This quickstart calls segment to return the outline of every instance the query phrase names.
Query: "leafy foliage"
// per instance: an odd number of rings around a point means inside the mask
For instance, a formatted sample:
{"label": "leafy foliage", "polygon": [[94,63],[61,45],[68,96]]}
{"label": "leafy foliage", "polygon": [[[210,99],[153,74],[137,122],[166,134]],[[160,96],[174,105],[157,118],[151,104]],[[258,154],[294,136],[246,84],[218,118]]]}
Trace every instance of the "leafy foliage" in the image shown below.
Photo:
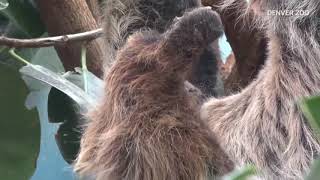
{"label": "leafy foliage", "polygon": [[85,93],[82,89],[66,80],[64,77],[53,72],[48,69],[41,66],[29,64],[20,69],[20,71],[23,75],[31,77],[43,82],[54,87],[58,89],[66,94],[79,104],[81,108],[86,108],[93,104],[93,102],[92,98]]}
{"label": "leafy foliage", "polygon": [[20,77],[19,73],[15,69],[0,65],[0,112],[1,116],[0,121],[0,170],[0,179],[15,180],[28,179],[33,173],[36,167],[36,161],[39,153],[40,141],[40,128],[39,119],[35,110],[30,111],[24,106],[26,98],[28,94],[28,89]]}
{"label": "leafy foliage", "polygon": [[[0,179],[6,179],[10,180],[27,179],[32,176],[37,165],[36,163],[39,152],[40,142],[40,125],[36,110],[28,110],[24,105],[29,92],[27,87],[21,78],[16,68],[19,64],[14,61],[8,52],[8,48],[0,46],[0,110],[1,114],[0,135],[1,144],[0,145]],[[28,28],[18,28],[18,24],[14,25],[13,21],[9,21],[15,18],[16,15],[24,13],[26,17],[29,11],[25,11],[28,3],[27,1],[23,2],[2,0],[0,2],[0,33],[7,36],[18,37],[31,37],[31,34],[36,32],[40,33],[43,29],[39,31],[34,31],[32,26],[30,26],[29,30],[34,32],[29,34],[21,29],[27,29]],[[19,53],[30,59],[33,57],[36,51],[29,49],[19,50]],[[14,13],[12,8],[15,3],[19,3],[26,6],[20,8],[21,12]],[[23,18],[29,18],[21,16],[20,20],[24,22]],[[23,24],[27,26],[29,24]]]}
{"label": "leafy foliage", "polygon": [[247,166],[239,170],[235,170],[235,171],[230,173],[230,174],[223,177],[223,180],[246,180],[252,176],[257,174],[255,169],[254,166],[250,165],[248,166]]}
{"label": "leafy foliage", "polygon": [[6,9],[9,5],[10,4],[6,1],[8,0],[0,0],[0,10],[2,10]]}
{"label": "leafy foliage", "polygon": [[24,0],[1,0],[5,2],[2,3],[4,5],[1,11],[1,9],[0,8],[0,13],[9,19],[11,23],[13,23],[15,27],[16,28],[22,32],[28,37],[38,37],[42,35],[45,31],[44,25],[40,19],[40,17],[38,11],[33,5],[30,1]]}
{"label": "leafy foliage", "polygon": [[318,159],[316,162],[315,160],[313,167],[311,168],[311,172],[306,178],[306,180],[318,180],[320,176],[320,162]]}
{"label": "leafy foliage", "polygon": [[[26,84],[28,85],[30,92],[25,105],[29,108],[36,108],[38,112],[39,117],[41,126],[41,140],[40,151],[39,155],[37,159],[37,166],[36,170],[31,178],[33,180],[39,180],[46,179],[50,180],[59,179],[65,180],[72,179],[73,175],[70,167],[64,160],[60,153],[59,149],[55,140],[56,133],[60,125],[55,123],[49,123],[47,104],[48,106],[48,95],[51,89],[49,85],[42,82],[34,79],[27,76],[22,76]],[[54,49],[52,48],[41,48],[36,54],[33,58],[31,62],[37,64],[36,66],[41,66],[45,69],[50,68],[49,71],[58,74],[62,73],[64,70],[60,61]]]}
{"label": "leafy foliage", "polygon": [[[70,164],[75,159],[79,149],[79,145],[81,134],[81,127],[83,123],[80,123],[85,119],[80,119],[82,111],[80,106],[73,100],[63,92],[56,89],[57,88],[52,88],[49,95],[48,108],[50,122],[58,122],[62,123],[57,133],[56,138],[59,148],[65,160]],[[103,81],[95,76],[91,72],[87,72],[88,91],[87,93],[95,102],[101,96]],[[76,72],[69,72],[64,75],[65,78],[79,87],[84,89],[83,72],[78,68],[76,68]]]}
{"label": "leafy foliage", "polygon": [[313,97],[303,101],[301,107],[301,108],[305,115],[308,119],[311,124],[311,125],[315,132],[319,133],[320,127],[320,97]]}
{"label": "leafy foliage", "polygon": [[[303,100],[300,106],[305,115],[309,121],[316,135],[320,138],[320,133],[319,135],[320,129],[320,96],[315,96],[317,97],[313,97]],[[316,160],[314,163],[313,167],[311,169],[311,173],[307,176],[306,180],[318,180],[320,177],[320,160]]]}

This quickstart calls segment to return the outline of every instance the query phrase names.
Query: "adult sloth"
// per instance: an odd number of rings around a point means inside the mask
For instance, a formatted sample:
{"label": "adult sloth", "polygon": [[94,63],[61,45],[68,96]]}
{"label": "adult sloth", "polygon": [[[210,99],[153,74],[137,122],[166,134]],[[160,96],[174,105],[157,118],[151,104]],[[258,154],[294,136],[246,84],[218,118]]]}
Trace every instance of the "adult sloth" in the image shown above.
{"label": "adult sloth", "polygon": [[[302,98],[319,94],[320,90],[320,38],[319,34],[320,22],[320,0],[252,0],[248,5],[256,14],[257,25],[266,30],[269,41],[268,56],[266,64],[256,79],[240,93],[220,99],[213,98],[203,105],[201,112],[203,119],[210,123],[210,127],[217,136],[223,147],[238,166],[247,163],[254,163],[263,173],[262,178],[272,180],[302,179],[309,170],[310,164],[319,155],[320,149],[319,142],[297,104]],[[225,1],[224,7],[228,8],[238,3],[234,0]]]}

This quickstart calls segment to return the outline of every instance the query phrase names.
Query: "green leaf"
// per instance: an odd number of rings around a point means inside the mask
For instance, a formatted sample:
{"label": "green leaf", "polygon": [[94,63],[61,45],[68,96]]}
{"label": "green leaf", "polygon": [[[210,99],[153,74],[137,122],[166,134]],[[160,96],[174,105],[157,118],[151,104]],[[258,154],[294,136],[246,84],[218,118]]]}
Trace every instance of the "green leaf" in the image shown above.
{"label": "green leaf", "polygon": [[[60,150],[64,158],[68,163],[72,163],[78,153],[80,145],[81,130],[81,126],[84,120],[80,114],[82,113],[79,107],[72,99],[62,92],[54,88],[52,88],[49,95],[48,108],[50,122],[62,122],[56,136],[56,140]],[[87,70],[87,78],[88,95],[97,102],[102,95],[103,85],[103,81]],[[84,89],[84,79],[80,68],[76,68],[76,72],[67,72],[64,77],[82,89]]]}
{"label": "green leaf", "polygon": [[[86,113],[80,111],[81,109],[72,98],[71,98],[63,92],[53,88],[49,95],[49,99],[48,106],[50,122],[65,122],[71,119],[79,118],[79,113]],[[92,73],[88,71],[88,90],[87,95],[96,103],[102,96],[103,85],[103,81],[97,77]],[[75,68],[76,72],[67,72],[62,76],[77,86],[83,90],[84,90],[84,84],[82,76],[82,72],[80,68]]]}
{"label": "green leaf", "polygon": [[[62,74],[65,71],[63,66],[59,59],[58,55],[53,47],[48,47],[46,48],[42,48],[37,52],[33,58],[32,57],[31,63],[35,65],[39,65],[45,67],[50,70],[58,74]],[[32,90],[41,90],[43,87],[44,83],[40,81],[35,81],[31,79],[25,78],[25,80],[28,84],[28,81],[33,81],[33,82],[32,86],[28,87]],[[54,104],[57,102],[59,102],[60,98],[65,98],[64,96],[58,97],[54,97],[54,100],[50,101],[50,95],[49,97],[48,103],[48,107],[50,107],[50,103]],[[58,110],[61,112],[53,112],[56,113],[66,114],[71,109],[65,108],[61,109]],[[50,122],[54,122],[56,121],[51,121],[50,116],[50,109],[49,111],[49,118]],[[57,106],[63,106],[63,104],[57,104]],[[70,99],[68,96],[66,97]],[[63,100],[64,104],[65,100]],[[44,85],[47,86],[49,85]],[[63,121],[58,121],[61,122]]]}
{"label": "green leaf", "polygon": [[71,164],[76,157],[80,146],[81,130],[80,128],[83,120],[82,116],[80,115],[79,106],[69,97],[65,94],[55,88],[52,88],[49,94],[48,101],[48,113],[50,122],[62,122],[55,137],[60,151],[64,159],[70,164]]}
{"label": "green leaf", "polygon": [[1,14],[5,16],[19,29],[26,34],[29,38],[37,37],[41,36],[45,31],[45,28],[40,18],[40,16],[38,10],[34,8],[30,2],[26,0],[8,0],[9,6],[6,8],[0,11],[0,15]]}
{"label": "green leaf", "polygon": [[[4,46],[0,46],[0,63],[3,64],[9,65],[13,67],[20,68],[23,64],[13,58],[12,57],[9,53],[9,48]],[[6,27],[5,33],[4,35],[9,37],[24,38],[26,37],[26,35],[15,27],[12,23],[11,21]],[[15,52],[24,58],[28,60],[32,59],[39,49],[27,48],[28,49],[22,48],[24,49],[16,49]]]}
{"label": "green leaf", "polygon": [[306,180],[319,180],[320,178],[320,160],[316,160],[313,165],[311,169],[311,171],[309,175],[307,176]]}
{"label": "green leaf", "polygon": [[21,78],[19,73],[14,69],[0,64],[0,115],[1,113],[0,123],[0,179],[9,180],[14,180],[29,179],[34,172],[39,151],[40,143],[40,128],[39,119],[35,110],[30,111],[24,106],[25,100],[28,94],[28,90]]}
{"label": "green leaf", "polygon": [[[54,48],[52,47],[45,47],[47,48],[42,48],[37,52],[33,58],[32,57],[31,63],[36,65],[40,65],[56,73],[62,73],[65,71],[63,66],[59,59],[59,58]],[[48,36],[43,36],[46,37]]]}
{"label": "green leaf", "polygon": [[79,104],[82,109],[84,110],[88,108],[93,105],[94,102],[95,101],[80,88],[64,78],[64,77],[55,73],[48,69],[38,65],[34,65],[30,64],[20,69],[20,72],[25,76],[33,78],[52,86],[58,89],[66,94]]}
{"label": "green leaf", "polygon": [[79,119],[79,108],[75,101],[73,101],[70,97],[59,90],[55,88],[51,88],[48,99],[48,109],[49,121],[53,123],[61,123],[72,120]]}
{"label": "green leaf", "polygon": [[245,180],[250,179],[248,178],[254,175],[256,175],[256,170],[254,166],[250,165],[247,166],[239,170],[235,170],[229,174],[223,177],[222,179],[225,180]]}
{"label": "green leaf", "polygon": [[[30,180],[57,180],[55,179],[64,180],[68,180],[73,179],[73,174],[71,168],[64,160],[60,152],[55,140],[56,133],[60,125],[54,123],[50,123],[48,119],[47,105],[48,101],[48,94],[51,88],[51,87],[45,84],[44,83],[41,89],[37,80],[28,80],[26,83],[30,89],[33,89],[29,95],[26,101],[29,108],[36,108],[40,119],[41,129],[41,140],[40,151],[39,155],[37,159],[37,166],[36,170]],[[36,90],[35,86],[40,89]]]}
{"label": "green leaf", "polygon": [[[308,120],[316,135],[320,138],[320,96],[316,96],[318,97],[313,97],[303,100],[300,104],[301,109]],[[310,173],[306,178],[306,180],[318,180],[320,177],[320,160],[316,160],[313,165]]]}
{"label": "green leaf", "polygon": [[6,1],[8,0],[0,0],[0,11],[7,8],[9,5],[10,4]]}
{"label": "green leaf", "polygon": [[[77,112],[86,112],[93,104],[94,100],[80,88],[74,84],[69,81],[61,75],[56,74],[50,70],[38,65],[29,64],[29,65],[23,67],[20,71],[24,76],[31,78],[36,79],[47,85],[57,88],[52,90],[49,96],[48,105],[48,113],[50,118],[50,122],[63,122],[59,128],[57,134],[55,135],[57,144],[61,153],[63,157],[68,163],[72,163],[76,156],[78,152],[80,139],[81,134],[79,128],[80,123],[80,119]],[[79,105],[79,108],[76,108],[74,101]],[[58,89],[59,91],[55,90]]]}
{"label": "green leaf", "polygon": [[309,121],[311,125],[311,126],[318,135],[319,135],[320,129],[320,98],[319,96],[317,97],[313,97],[303,100],[300,104],[301,109]]}
{"label": "green leaf", "polygon": [[[29,76],[23,76],[23,78],[30,89],[30,93],[26,101],[26,105],[28,108],[32,108],[36,107],[39,115],[41,127],[41,142],[40,151],[39,155],[37,159],[37,167],[35,172],[31,178],[31,180],[57,180],[55,179],[63,180],[67,180],[74,179],[72,168],[66,163],[61,154],[58,146],[56,140],[56,134],[59,128],[60,128],[60,124],[50,123],[48,117],[48,96],[51,89],[49,85],[34,78]],[[46,67],[47,70],[55,74],[60,73],[64,71],[60,61],[53,47],[49,48],[42,48],[39,50],[31,61],[32,63],[39,64]]]}
{"label": "green leaf", "polygon": [[[85,70],[86,75],[87,87],[87,91],[86,93],[96,102],[103,96],[103,92],[104,84],[103,80],[102,80],[89,71],[87,70]],[[84,73],[81,68],[75,68],[75,72],[67,72],[66,74],[62,75],[71,82],[78,86],[79,87],[84,90],[85,88],[85,84],[83,76],[83,72]]]}

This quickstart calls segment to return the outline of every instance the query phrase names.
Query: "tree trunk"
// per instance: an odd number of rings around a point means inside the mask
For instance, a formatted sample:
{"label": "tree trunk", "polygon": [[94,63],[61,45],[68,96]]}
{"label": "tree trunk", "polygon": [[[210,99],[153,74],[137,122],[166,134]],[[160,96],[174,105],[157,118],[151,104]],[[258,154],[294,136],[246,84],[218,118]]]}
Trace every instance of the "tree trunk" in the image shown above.
{"label": "tree trunk", "polygon": [[[241,89],[247,85],[255,78],[261,67],[264,63],[266,55],[266,40],[264,36],[264,33],[257,29],[249,28],[251,24],[252,20],[252,16],[250,15],[244,20],[239,19],[242,10],[238,7],[230,8],[226,10],[222,11],[217,7],[223,0],[202,0],[203,5],[208,6],[212,6],[214,10],[220,13],[225,29],[226,36],[229,43],[232,48],[236,61],[233,67],[231,72],[225,82],[225,89],[227,94],[237,91]],[[236,2],[242,7],[246,6],[246,0],[240,0]]]}
{"label": "tree trunk", "polygon": [[[47,30],[50,36],[55,36],[59,35],[77,33],[95,29],[99,28],[98,27],[97,23],[90,10],[85,0],[35,0],[40,10],[40,15],[47,28]],[[80,65],[81,43],[75,43],[71,44],[59,45],[55,47],[58,53],[60,58],[63,63],[66,70],[73,70],[74,67],[79,67]],[[92,41],[87,44],[87,50],[88,68],[97,75],[102,75],[102,63],[104,55],[104,47],[103,40],[97,39]]]}

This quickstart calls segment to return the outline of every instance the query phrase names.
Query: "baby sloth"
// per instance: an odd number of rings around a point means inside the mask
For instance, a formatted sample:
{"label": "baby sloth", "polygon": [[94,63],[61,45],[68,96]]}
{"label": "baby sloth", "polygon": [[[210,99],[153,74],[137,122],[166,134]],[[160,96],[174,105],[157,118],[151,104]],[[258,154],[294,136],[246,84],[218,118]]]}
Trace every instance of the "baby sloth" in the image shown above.
{"label": "baby sloth", "polygon": [[75,169],[80,175],[93,177],[97,179],[118,180],[202,180],[221,175],[226,173],[233,169],[233,164],[221,148],[208,126],[199,117],[199,108],[194,106],[187,94],[184,84],[186,73],[191,66],[194,60],[198,60],[200,56],[207,46],[223,34],[223,28],[219,16],[209,8],[202,7],[186,13],[180,18],[164,33],[160,34],[154,31],[148,31],[136,33],[129,37],[123,48],[118,52],[116,60],[106,76],[105,95],[101,103],[89,116],[90,121],[82,137],[80,153],[75,164]]}

